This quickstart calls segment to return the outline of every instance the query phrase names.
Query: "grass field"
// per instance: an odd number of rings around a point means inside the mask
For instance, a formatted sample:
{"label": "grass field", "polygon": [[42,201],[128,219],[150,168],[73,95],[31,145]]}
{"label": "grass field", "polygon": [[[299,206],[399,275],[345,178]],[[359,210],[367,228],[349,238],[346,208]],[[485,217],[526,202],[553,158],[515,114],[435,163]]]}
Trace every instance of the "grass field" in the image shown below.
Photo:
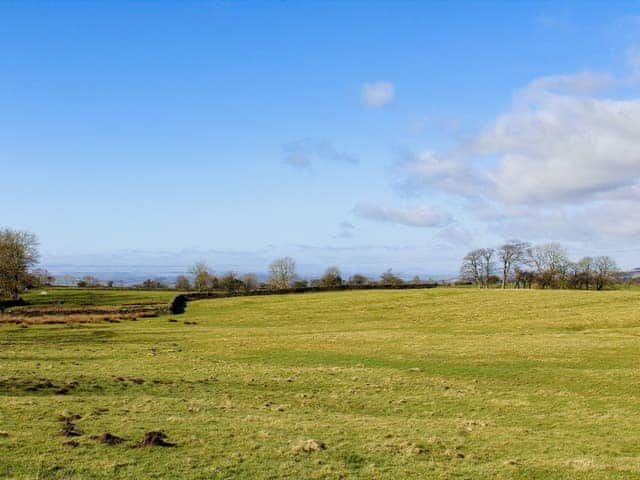
{"label": "grass field", "polygon": [[[48,304],[62,302],[66,305],[96,305],[100,306],[111,305],[143,304],[158,303],[167,303],[179,292],[168,290],[145,290],[109,288],[79,288],[57,287],[48,287],[41,289],[36,289],[29,292],[23,296],[24,300],[30,304],[35,305]],[[46,291],[46,296],[41,293]]]}
{"label": "grass field", "polygon": [[[568,291],[509,291],[444,288],[428,290],[346,292],[208,300],[191,303],[185,315],[118,323],[62,326],[0,326],[0,431],[0,476],[20,478],[297,478],[360,478],[573,479],[640,478],[640,294],[633,291],[590,292]],[[163,430],[175,447],[132,448],[151,430]],[[73,421],[79,437],[62,437],[60,416],[81,416]],[[92,438],[107,432],[128,439],[120,445],[105,445]],[[305,441],[315,439],[317,450],[304,451]]]}

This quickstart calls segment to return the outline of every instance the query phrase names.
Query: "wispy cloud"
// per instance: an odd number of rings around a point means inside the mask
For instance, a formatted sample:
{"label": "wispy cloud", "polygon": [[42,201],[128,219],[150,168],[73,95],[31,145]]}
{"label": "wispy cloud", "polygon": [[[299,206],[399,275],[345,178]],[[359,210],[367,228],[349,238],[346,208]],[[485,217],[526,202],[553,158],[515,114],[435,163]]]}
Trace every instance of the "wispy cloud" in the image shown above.
{"label": "wispy cloud", "polygon": [[471,245],[473,241],[473,235],[467,228],[461,225],[452,225],[443,229],[437,233],[436,238],[442,242],[450,246],[453,245],[462,245],[464,246]]}
{"label": "wispy cloud", "polygon": [[362,100],[365,105],[374,108],[379,108],[392,102],[395,96],[395,87],[393,83],[385,81],[378,81],[376,82],[364,84],[362,88]]}
{"label": "wispy cloud", "polygon": [[284,161],[288,164],[300,168],[311,168],[314,162],[323,162],[327,161],[354,165],[359,163],[359,159],[356,156],[340,151],[328,140],[320,138],[306,138],[283,145]]}
{"label": "wispy cloud", "polygon": [[338,228],[338,233],[333,238],[344,239],[353,238],[354,234],[355,227],[352,223],[345,221],[339,223]]}
{"label": "wispy cloud", "polygon": [[450,220],[449,215],[445,212],[433,207],[398,208],[379,206],[365,203],[356,205],[354,211],[356,215],[369,220],[394,223],[416,227],[432,227],[446,225]]}
{"label": "wispy cloud", "polygon": [[633,82],[632,83],[640,81],[640,49],[637,45],[633,45],[627,48],[626,53],[627,64],[629,68],[630,72],[629,77],[629,82]]}

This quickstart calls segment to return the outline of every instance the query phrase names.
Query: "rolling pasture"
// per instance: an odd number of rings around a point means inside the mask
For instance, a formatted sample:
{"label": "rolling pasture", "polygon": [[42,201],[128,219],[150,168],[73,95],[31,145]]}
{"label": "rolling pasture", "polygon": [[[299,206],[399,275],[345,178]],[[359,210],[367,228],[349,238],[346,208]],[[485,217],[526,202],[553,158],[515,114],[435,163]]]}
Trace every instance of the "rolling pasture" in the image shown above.
{"label": "rolling pasture", "polygon": [[[426,290],[362,291],[204,300],[190,303],[185,314],[110,323],[24,326],[0,323],[0,478],[227,478],[260,479],[338,478],[595,479],[640,478],[640,294],[636,291],[479,290],[462,288],[438,288]],[[168,446],[146,446],[141,442],[148,432],[164,432]],[[95,293],[93,304],[139,303],[140,299],[108,299]]]}
{"label": "rolling pasture", "polygon": [[176,291],[166,290],[152,290],[108,288],[91,288],[49,287],[43,290],[33,290],[23,296],[24,300],[33,305],[51,304],[60,302],[65,305],[82,306],[102,306],[107,305],[114,306],[136,304],[146,304],[167,303],[176,295]]}

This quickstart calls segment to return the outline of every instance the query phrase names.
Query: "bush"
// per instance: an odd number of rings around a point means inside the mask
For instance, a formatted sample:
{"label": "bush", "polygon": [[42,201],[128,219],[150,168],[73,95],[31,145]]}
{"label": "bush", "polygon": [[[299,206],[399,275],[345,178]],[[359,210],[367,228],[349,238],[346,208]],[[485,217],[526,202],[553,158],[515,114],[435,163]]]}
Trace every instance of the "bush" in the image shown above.
{"label": "bush", "polygon": [[21,298],[20,298],[16,300],[0,300],[0,314],[5,309],[12,307],[18,306],[22,306],[26,305],[26,302]]}
{"label": "bush", "polygon": [[181,294],[176,296],[170,301],[169,306],[169,310],[171,314],[182,314],[185,312],[187,304],[187,297]]}

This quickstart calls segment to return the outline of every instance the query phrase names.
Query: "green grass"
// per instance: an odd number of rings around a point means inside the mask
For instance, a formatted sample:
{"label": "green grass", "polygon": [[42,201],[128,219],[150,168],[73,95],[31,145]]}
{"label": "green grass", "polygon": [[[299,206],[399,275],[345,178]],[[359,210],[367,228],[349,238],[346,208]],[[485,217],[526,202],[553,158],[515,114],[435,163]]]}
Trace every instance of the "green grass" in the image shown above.
{"label": "green grass", "polygon": [[[64,287],[45,287],[47,288],[33,290],[23,295],[23,299],[30,304],[36,305],[47,304],[62,302],[66,305],[100,305],[98,306],[111,305],[143,304],[154,303],[168,303],[178,292],[174,291],[110,288],[86,288]],[[41,293],[46,291],[46,296]]]}
{"label": "green grass", "polygon": [[[194,302],[176,324],[164,317],[116,324],[70,326],[0,327],[0,431],[0,476],[14,478],[238,478],[247,479],[286,478],[599,479],[640,477],[640,295],[633,291],[586,292],[572,291],[482,291],[454,288],[411,291],[367,291],[221,299]],[[78,448],[63,447],[58,415],[80,414]],[[176,448],[130,448],[146,431],[165,430]],[[90,437],[110,432],[130,440],[119,446],[105,446]],[[311,438],[327,445],[325,450],[294,453],[296,445]],[[75,380],[78,386],[63,396],[53,390]],[[50,380],[55,386],[29,392],[27,387]]]}

